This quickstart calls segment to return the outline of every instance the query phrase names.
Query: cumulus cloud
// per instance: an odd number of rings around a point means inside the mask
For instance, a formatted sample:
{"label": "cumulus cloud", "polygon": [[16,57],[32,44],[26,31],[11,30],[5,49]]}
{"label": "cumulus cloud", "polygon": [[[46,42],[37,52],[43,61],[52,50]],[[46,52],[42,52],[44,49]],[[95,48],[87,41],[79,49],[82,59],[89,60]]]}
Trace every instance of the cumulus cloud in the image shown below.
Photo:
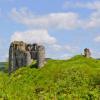
{"label": "cumulus cloud", "polygon": [[[56,59],[67,59],[71,57],[70,53],[71,54],[73,54],[77,51],[75,50],[79,50],[74,46],[73,47],[69,45],[61,45],[57,42],[56,38],[50,35],[47,30],[43,29],[40,29],[36,30],[31,30],[23,32],[14,32],[16,33],[12,34],[11,39],[11,41],[23,41],[29,43],[37,43],[42,44],[46,46],[46,49],[50,50],[48,51],[54,52],[52,53],[48,56],[46,57],[50,57]],[[46,55],[49,55],[47,54],[51,52],[46,51]],[[61,54],[64,52],[66,52],[65,54]]]}
{"label": "cumulus cloud", "polygon": [[74,3],[70,1],[66,1],[63,6],[65,8],[83,8],[93,10],[91,14],[88,16],[90,17],[85,19],[84,21],[82,18],[80,24],[81,22],[81,27],[84,28],[98,28],[99,27],[100,29],[100,1],[96,0],[97,1],[93,1],[79,2],[75,1]]}
{"label": "cumulus cloud", "polygon": [[23,41],[29,43],[33,43],[46,44],[52,44],[56,43],[56,38],[53,37],[49,35],[47,30],[43,29],[38,30],[40,29],[36,30],[31,30],[23,32],[16,32],[12,35],[11,40],[12,41]]}
{"label": "cumulus cloud", "polygon": [[43,28],[51,28],[66,29],[73,29],[78,27],[80,23],[79,18],[79,16],[75,13],[71,12],[61,13],[52,13],[44,15],[36,15],[31,12],[26,8],[21,8],[20,10],[16,10],[16,8],[13,8],[10,15],[13,20],[15,20],[15,21],[28,26],[38,28],[36,27]]}
{"label": "cumulus cloud", "polygon": [[95,28],[100,27],[100,7],[99,9],[100,2],[90,2],[86,3],[74,2],[76,3],[67,2],[67,6],[68,4],[71,8],[70,4],[71,5],[73,5],[72,7],[82,7],[86,8],[91,9],[93,10],[91,14],[90,14],[88,18],[82,19],[80,18],[78,13],[72,12],[67,12],[51,13],[44,15],[37,15],[32,12],[26,8],[22,8],[18,10],[15,8],[12,9],[10,13],[10,15],[11,19],[12,19],[18,23],[28,26],[30,28],[44,28],[49,29],[47,28],[51,29],[49,28],[53,29],[51,28],[60,29],[65,29],[70,30],[78,28]]}

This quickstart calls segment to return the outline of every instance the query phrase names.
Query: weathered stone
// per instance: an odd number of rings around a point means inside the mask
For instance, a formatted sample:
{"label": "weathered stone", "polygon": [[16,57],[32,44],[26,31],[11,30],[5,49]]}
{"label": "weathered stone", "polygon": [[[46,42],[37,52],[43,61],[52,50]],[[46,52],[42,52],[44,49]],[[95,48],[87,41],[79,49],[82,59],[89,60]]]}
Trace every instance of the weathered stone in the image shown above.
{"label": "weathered stone", "polygon": [[32,60],[37,60],[37,64],[38,68],[43,66],[44,65],[45,55],[45,48],[42,46],[38,46],[38,44],[27,44],[21,41],[15,41],[11,43],[9,50],[9,73],[10,73],[15,70],[19,68],[20,67],[30,65],[32,62]]}
{"label": "weathered stone", "polygon": [[26,53],[26,65],[31,65],[32,61],[30,52],[28,50]]}
{"label": "weathered stone", "polygon": [[44,66],[45,62],[45,50],[44,46],[40,45],[42,46],[38,46],[37,61],[37,65],[39,69],[40,68]]}
{"label": "weathered stone", "polygon": [[85,48],[84,51],[84,56],[88,58],[92,57],[91,56],[91,53],[89,49],[87,48]]}

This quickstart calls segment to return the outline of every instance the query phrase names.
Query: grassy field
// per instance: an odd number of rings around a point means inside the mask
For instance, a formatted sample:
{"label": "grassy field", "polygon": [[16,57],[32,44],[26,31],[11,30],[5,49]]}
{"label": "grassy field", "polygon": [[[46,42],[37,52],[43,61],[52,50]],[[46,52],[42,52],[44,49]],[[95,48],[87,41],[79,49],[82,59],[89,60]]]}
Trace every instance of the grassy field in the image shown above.
{"label": "grassy field", "polygon": [[91,58],[87,58],[80,56],[76,56],[68,60],[48,60],[44,68],[40,69],[33,68],[36,66],[34,65],[32,65],[27,67],[23,67],[18,70],[15,72],[10,76],[5,72],[1,71],[0,74],[0,100],[100,100],[100,60],[96,60]]}

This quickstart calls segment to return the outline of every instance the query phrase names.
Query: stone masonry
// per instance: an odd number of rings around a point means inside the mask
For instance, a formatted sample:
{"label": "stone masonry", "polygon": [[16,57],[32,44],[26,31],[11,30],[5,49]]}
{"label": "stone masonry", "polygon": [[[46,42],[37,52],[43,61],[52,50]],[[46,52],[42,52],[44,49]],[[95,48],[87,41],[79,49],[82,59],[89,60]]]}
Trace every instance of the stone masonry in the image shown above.
{"label": "stone masonry", "polygon": [[27,44],[22,41],[15,41],[11,43],[9,50],[9,73],[10,73],[23,66],[26,66],[31,65],[33,60],[36,60],[37,62],[37,64],[36,64],[38,68],[40,68],[44,66],[45,60],[45,47],[43,45],[33,44]]}
{"label": "stone masonry", "polygon": [[91,53],[89,49],[87,48],[85,48],[84,51],[84,55],[86,58],[90,58],[91,57]]}

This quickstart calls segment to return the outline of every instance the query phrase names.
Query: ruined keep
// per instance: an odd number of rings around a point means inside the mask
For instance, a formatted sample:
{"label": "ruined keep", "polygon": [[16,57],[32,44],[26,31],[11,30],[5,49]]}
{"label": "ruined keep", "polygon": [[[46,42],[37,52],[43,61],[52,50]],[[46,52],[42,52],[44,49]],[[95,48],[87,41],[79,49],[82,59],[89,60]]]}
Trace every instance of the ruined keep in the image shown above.
{"label": "ruined keep", "polygon": [[86,58],[90,58],[91,57],[91,53],[89,49],[87,48],[85,48],[84,51],[84,55]]}
{"label": "ruined keep", "polygon": [[13,70],[14,71],[19,68],[23,66],[26,66],[32,64],[32,61],[35,60],[38,62],[36,64],[38,68],[40,68],[44,66],[45,60],[45,47],[43,45],[33,44],[27,44],[22,41],[15,41],[10,44],[9,53],[9,72],[10,74]]}

